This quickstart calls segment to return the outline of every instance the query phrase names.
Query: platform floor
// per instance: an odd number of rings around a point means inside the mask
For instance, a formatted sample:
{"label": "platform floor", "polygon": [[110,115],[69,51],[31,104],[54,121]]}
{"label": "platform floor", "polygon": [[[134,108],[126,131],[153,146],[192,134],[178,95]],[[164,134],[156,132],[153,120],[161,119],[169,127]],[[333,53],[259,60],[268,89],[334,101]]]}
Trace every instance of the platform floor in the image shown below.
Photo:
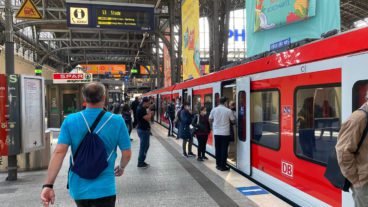
{"label": "platform floor", "polygon": [[[136,207],[151,206],[170,206],[193,207],[224,206],[228,207],[233,206],[238,206],[251,207],[256,206],[269,207],[283,207],[289,205],[273,195],[261,189],[243,176],[232,170],[229,172],[220,172],[215,169],[215,161],[211,156],[209,161],[199,162],[194,158],[186,158],[181,155],[181,141],[166,137],[167,130],[157,124],[153,124],[153,131],[154,136],[151,137],[151,144],[146,161],[152,166],[146,169],[139,169],[136,167],[139,147],[139,142],[135,129],[132,133],[133,140],[132,144],[133,156],[123,176],[117,179],[118,186],[117,193],[117,206],[132,206]],[[41,206],[39,196],[40,190],[46,175],[46,170],[40,171],[19,173],[19,180],[15,182],[5,182],[6,174],[0,174],[0,206],[5,207],[34,207]],[[68,162],[64,162],[62,169],[55,184],[56,200],[55,206],[59,206],[66,207],[75,206],[68,194],[66,187],[66,178],[68,166]]]}

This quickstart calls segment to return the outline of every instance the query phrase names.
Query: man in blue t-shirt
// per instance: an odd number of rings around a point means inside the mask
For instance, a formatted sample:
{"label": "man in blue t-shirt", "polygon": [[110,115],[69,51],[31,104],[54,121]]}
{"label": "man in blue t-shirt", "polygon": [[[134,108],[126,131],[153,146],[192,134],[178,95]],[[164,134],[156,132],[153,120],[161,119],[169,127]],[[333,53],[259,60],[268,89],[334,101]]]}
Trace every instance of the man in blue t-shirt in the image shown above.
{"label": "man in blue t-shirt", "polygon": [[[75,201],[78,207],[85,207],[89,206],[102,207],[115,207],[116,193],[115,176],[122,176],[131,156],[131,147],[130,138],[123,117],[106,112],[98,123],[95,131],[103,142],[107,152],[110,156],[108,160],[108,167],[95,179],[84,179],[75,173],[69,170],[68,179],[69,191],[71,196]],[[83,89],[83,95],[87,105],[86,109],[79,113],[72,114],[67,117],[62,124],[57,146],[53,154],[49,165],[47,178],[45,184],[42,188],[41,197],[44,206],[49,206],[50,203],[53,204],[55,200],[55,194],[53,189],[53,185],[62,165],[64,159],[70,145],[72,154],[74,155],[79,145],[88,131],[92,124],[103,109],[106,93],[104,85],[100,83],[94,82],[86,85]],[[119,164],[115,167],[115,161],[117,157],[117,146],[122,151],[122,157]]]}

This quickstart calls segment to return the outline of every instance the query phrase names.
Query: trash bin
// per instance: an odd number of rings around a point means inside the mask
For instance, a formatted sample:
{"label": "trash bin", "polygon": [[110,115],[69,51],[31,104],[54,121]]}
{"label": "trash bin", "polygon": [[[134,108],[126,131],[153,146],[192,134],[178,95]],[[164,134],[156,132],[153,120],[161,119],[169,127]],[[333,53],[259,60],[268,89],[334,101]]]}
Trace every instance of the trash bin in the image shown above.
{"label": "trash bin", "polygon": [[[17,155],[17,160],[18,170],[19,172],[26,171],[30,171],[46,169],[47,170],[51,155],[51,148],[56,145],[54,140],[58,137],[60,129],[50,128],[52,129],[47,129],[45,133],[45,148],[34,152],[26,153],[21,154]],[[7,158],[6,156],[2,156],[1,158],[0,156],[0,172],[7,172],[8,163]]]}

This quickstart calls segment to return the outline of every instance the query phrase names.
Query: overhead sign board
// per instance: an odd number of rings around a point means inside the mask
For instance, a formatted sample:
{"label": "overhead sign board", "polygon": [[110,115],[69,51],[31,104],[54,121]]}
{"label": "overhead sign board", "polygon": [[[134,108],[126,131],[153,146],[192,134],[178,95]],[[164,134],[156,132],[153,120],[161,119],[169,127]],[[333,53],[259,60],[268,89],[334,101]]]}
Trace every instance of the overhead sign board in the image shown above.
{"label": "overhead sign board", "polygon": [[41,14],[38,10],[37,8],[32,1],[33,0],[25,0],[18,11],[16,15],[16,18],[21,19],[42,19],[42,15]]}
{"label": "overhead sign board", "polygon": [[72,25],[89,25],[89,8],[87,7],[71,7],[69,8],[70,12],[69,20]]}
{"label": "overhead sign board", "polygon": [[92,74],[88,73],[54,73],[53,76],[53,83],[56,84],[82,84],[92,82]]}
{"label": "overhead sign board", "polygon": [[154,5],[139,4],[117,3],[113,3],[86,1],[67,1],[67,23],[68,27],[73,28],[93,28],[116,29],[147,32],[154,31]]}

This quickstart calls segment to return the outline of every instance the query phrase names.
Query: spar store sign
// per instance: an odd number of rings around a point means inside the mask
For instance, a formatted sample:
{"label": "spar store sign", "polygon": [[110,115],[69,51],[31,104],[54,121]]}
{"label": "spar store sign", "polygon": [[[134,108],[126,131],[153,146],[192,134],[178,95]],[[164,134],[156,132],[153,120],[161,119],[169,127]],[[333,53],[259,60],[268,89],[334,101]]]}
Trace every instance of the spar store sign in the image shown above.
{"label": "spar store sign", "polygon": [[56,84],[82,84],[92,82],[92,74],[88,73],[54,73],[53,76],[53,83]]}

